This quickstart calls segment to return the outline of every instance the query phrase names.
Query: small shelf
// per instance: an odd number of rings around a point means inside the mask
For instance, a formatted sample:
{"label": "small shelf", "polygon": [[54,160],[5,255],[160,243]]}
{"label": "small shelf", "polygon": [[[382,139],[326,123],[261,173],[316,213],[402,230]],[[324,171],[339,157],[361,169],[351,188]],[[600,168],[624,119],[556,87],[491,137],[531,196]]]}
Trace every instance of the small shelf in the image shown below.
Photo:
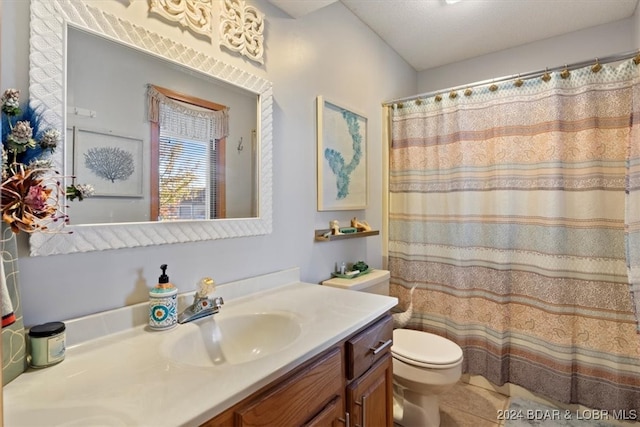
{"label": "small shelf", "polygon": [[378,230],[363,231],[359,231],[354,233],[347,233],[336,235],[330,235],[326,237],[325,236],[326,233],[330,232],[330,229],[323,229],[319,230],[315,230],[315,241],[330,241],[364,237],[372,236],[380,234]]}

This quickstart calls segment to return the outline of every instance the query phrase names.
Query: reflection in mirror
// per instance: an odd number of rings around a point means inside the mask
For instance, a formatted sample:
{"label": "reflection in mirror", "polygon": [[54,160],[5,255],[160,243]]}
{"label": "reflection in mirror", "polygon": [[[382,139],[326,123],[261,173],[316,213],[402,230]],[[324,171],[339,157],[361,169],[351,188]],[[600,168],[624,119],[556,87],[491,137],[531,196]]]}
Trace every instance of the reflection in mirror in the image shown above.
{"label": "reflection in mirror", "polygon": [[[102,204],[97,210],[82,212],[88,199],[69,208],[72,223],[63,228],[70,233],[34,233],[29,236],[32,256],[49,255],[269,234],[272,230],[272,86],[269,81],[225,63],[209,55],[100,9],[100,2],[76,0],[30,1],[30,106],[40,111],[43,125],[66,131],[64,149],[56,150],[52,157],[54,167],[67,175],[85,173],[78,181],[87,181],[83,154],[96,146],[109,145],[127,152],[131,165],[118,175],[132,177],[128,183],[121,179],[119,184],[103,182],[102,195],[94,196],[90,202]],[[152,179],[151,126],[146,115],[146,91],[149,84],[228,107],[230,121],[224,169],[226,215],[221,219],[203,220],[191,219],[152,221]],[[83,48],[81,57],[72,62],[99,63],[90,79],[79,78],[80,68],[67,69],[67,40],[71,51],[74,43],[83,43],[79,36],[87,32],[93,37],[121,48],[120,44],[147,54],[145,60],[157,61],[150,71],[132,67],[137,60],[120,60],[105,56],[107,47]],[[105,75],[114,72],[113,66],[123,72],[117,82],[108,82]],[[132,99],[119,92],[123,88],[136,96]],[[246,204],[240,206],[232,199],[237,196]],[[241,120],[241,111],[254,111]],[[241,159],[252,167],[236,165]],[[67,82],[75,86],[67,93]],[[236,104],[243,96],[247,104]],[[225,95],[220,87],[225,87],[229,93]],[[134,216],[123,215],[134,212]]]}
{"label": "reflection in mirror", "polygon": [[[82,203],[71,203],[68,211],[72,224],[92,224],[130,222],[255,217],[257,213],[255,132],[257,125],[257,95],[165,61],[146,53],[69,26],[67,40],[67,151],[66,162],[77,182],[90,183],[96,190],[96,195]],[[225,111],[225,133],[212,134],[212,130],[221,128],[208,112]],[[149,121],[149,98],[163,113]],[[242,141],[247,149],[237,150],[237,141]],[[153,96],[149,97],[149,85],[153,88]],[[227,143],[231,147],[227,156]]]}
{"label": "reflection in mirror", "polygon": [[225,190],[226,140],[229,126],[228,107],[152,85],[148,85],[149,119],[151,125],[151,219],[156,220],[203,219],[224,218],[226,210]]}

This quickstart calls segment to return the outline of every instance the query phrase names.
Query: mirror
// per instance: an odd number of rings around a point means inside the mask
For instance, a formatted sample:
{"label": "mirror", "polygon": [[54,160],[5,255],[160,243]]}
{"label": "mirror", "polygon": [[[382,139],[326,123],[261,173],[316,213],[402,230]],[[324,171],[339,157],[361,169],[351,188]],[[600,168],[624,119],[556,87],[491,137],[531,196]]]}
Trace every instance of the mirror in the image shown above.
{"label": "mirror", "polygon": [[[68,0],[52,0],[45,2],[31,2],[30,103],[39,110],[46,125],[60,129],[67,129],[64,149],[56,150],[53,160],[56,168],[69,177],[73,172],[74,160],[72,146],[73,136],[83,131],[86,141],[94,131],[112,137],[146,141],[145,129],[150,125],[146,121],[132,126],[115,122],[103,123],[89,121],[106,115],[82,103],[92,103],[90,95],[82,99],[81,92],[70,81],[78,71],[70,65],[67,70],[68,54],[73,55],[73,47],[83,34],[122,49],[135,49],[149,61],[161,61],[169,71],[188,75],[190,79],[225,85],[230,93],[241,93],[257,106],[257,119],[251,119],[255,126],[255,136],[236,135],[238,142],[232,139],[233,126],[230,109],[229,157],[236,154],[240,136],[248,155],[251,148],[251,139],[255,138],[256,154],[253,169],[237,170],[240,175],[248,176],[255,194],[244,198],[258,203],[243,210],[242,217],[210,220],[182,220],[163,222],[148,222],[149,216],[119,217],[113,220],[127,222],[107,223],[108,218],[90,219],[79,225],[74,219],[73,209],[89,209],[91,204],[78,208],[73,203],[70,212],[72,224],[65,227],[66,233],[51,234],[37,233],[30,236],[31,255],[35,256],[100,250],[267,234],[271,232],[271,143],[272,87],[269,81],[232,66],[84,3]],[[140,194],[134,190],[123,195],[98,197],[81,202],[120,203],[126,206],[121,211],[135,211],[133,207],[126,207],[136,197],[136,202],[146,206],[144,193],[149,181],[148,171],[143,168]],[[141,150],[142,165],[150,164],[144,160],[147,152]],[[251,132],[250,125],[238,132]],[[234,191],[232,185],[228,184],[227,193]],[[73,88],[69,94],[66,87]],[[92,110],[96,117],[90,118]]]}
{"label": "mirror", "polygon": [[[82,203],[69,203],[68,212],[72,225],[186,219],[244,218],[257,216],[256,178],[255,167],[257,116],[257,95],[202,74],[190,72],[144,52],[70,26],[67,30],[66,64],[67,68],[66,101],[67,113],[66,164],[78,183],[91,184],[96,190],[95,196],[87,199]],[[151,131],[154,123],[148,118],[148,88],[163,88],[169,96],[160,95],[172,108],[160,116],[169,123],[155,128],[166,129],[160,137]],[[226,136],[216,140],[210,135],[211,119],[203,115],[205,108],[174,99],[174,97],[229,111],[224,117]],[[122,157],[127,161],[111,161],[107,154]]]}

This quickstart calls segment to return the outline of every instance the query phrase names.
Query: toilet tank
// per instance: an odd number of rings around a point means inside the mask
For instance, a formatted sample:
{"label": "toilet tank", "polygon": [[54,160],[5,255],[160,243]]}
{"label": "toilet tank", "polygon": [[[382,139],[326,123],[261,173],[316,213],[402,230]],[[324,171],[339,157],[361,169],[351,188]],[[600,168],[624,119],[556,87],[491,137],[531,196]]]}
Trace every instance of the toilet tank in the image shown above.
{"label": "toilet tank", "polygon": [[389,294],[389,288],[390,272],[386,270],[379,270],[375,269],[368,273],[355,278],[341,278],[335,277],[331,279],[323,281],[321,285],[350,290],[360,291],[388,296]]}

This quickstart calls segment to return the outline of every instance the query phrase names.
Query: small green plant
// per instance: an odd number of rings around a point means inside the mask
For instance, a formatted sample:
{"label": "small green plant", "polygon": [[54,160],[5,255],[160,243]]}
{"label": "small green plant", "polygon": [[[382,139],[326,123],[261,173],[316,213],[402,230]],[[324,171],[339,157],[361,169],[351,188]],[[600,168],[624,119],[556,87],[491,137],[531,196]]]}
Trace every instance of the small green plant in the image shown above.
{"label": "small green plant", "polygon": [[366,271],[369,267],[366,263],[362,261],[359,261],[353,264],[353,270],[357,270],[361,272],[364,271]]}

